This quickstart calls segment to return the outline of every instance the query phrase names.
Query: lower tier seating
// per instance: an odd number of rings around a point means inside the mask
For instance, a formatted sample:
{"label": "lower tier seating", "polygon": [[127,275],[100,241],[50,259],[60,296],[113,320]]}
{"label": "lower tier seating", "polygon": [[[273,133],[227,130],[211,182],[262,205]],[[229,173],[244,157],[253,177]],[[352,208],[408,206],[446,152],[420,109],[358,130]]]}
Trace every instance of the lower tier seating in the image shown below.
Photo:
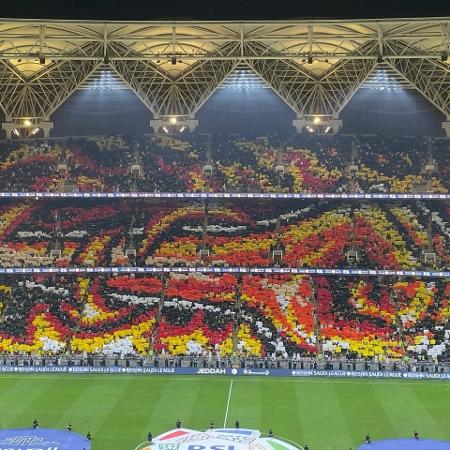
{"label": "lower tier seating", "polygon": [[450,282],[443,280],[408,279],[394,281],[389,279],[291,276],[174,275],[161,277],[143,276],[11,276],[0,279],[0,352],[8,354],[68,354],[131,355],[164,354],[169,355],[211,355],[225,357],[234,354],[242,356],[276,356],[293,357],[320,353],[372,358],[398,358],[406,356],[433,361],[450,360]]}

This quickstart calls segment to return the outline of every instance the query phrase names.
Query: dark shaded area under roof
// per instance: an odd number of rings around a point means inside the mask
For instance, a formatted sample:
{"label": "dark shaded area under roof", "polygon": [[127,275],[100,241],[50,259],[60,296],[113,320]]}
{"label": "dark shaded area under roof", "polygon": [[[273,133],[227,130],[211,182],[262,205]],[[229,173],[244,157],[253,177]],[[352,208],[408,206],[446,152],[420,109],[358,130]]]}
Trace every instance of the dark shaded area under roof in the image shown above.
{"label": "dark shaded area under roof", "polygon": [[136,20],[177,19],[222,20],[271,20],[301,18],[343,18],[354,19],[408,17],[437,17],[450,15],[450,2],[446,0],[419,1],[403,0],[392,1],[382,0],[343,1],[322,1],[318,2],[293,0],[288,1],[258,0],[216,0],[206,1],[194,0],[159,2],[144,0],[132,0],[125,2],[121,0],[96,0],[88,2],[84,0],[69,2],[49,0],[34,1],[2,2],[0,16],[13,18],[60,19]]}

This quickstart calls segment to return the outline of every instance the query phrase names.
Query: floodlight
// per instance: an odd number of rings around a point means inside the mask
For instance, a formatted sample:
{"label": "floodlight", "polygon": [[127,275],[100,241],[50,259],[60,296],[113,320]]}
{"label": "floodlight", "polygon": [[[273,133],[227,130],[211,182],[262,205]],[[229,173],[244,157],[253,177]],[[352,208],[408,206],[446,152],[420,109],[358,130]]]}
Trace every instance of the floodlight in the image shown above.
{"label": "floodlight", "polygon": [[316,116],[315,118],[314,116],[313,123],[317,125],[318,124],[321,122],[321,118],[318,116]]}
{"label": "floodlight", "polygon": [[29,119],[25,119],[23,122],[24,125],[28,127],[32,125],[32,123]]}
{"label": "floodlight", "polygon": [[172,124],[176,124],[177,122],[177,118],[173,116],[174,117],[170,117],[169,122]]}

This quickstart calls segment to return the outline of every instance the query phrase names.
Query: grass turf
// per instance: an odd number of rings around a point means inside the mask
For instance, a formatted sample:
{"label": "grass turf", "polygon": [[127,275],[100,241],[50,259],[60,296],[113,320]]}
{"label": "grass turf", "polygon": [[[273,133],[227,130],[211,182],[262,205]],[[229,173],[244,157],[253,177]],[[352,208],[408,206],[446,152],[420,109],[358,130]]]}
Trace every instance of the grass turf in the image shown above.
{"label": "grass turf", "polygon": [[65,429],[68,422],[72,422],[74,430],[83,434],[90,430],[93,437],[92,450],[132,450],[144,440],[149,430],[155,436],[174,427],[175,420],[179,417],[186,428],[206,429],[211,419],[215,421],[217,427],[223,427],[228,405],[226,425],[232,427],[237,417],[242,427],[259,429],[265,432],[271,427],[275,434],[301,444],[308,443],[310,450],[345,450],[358,447],[367,432],[375,439],[411,436],[414,430],[418,430],[422,437],[450,440],[450,384],[441,381],[342,379],[309,378],[305,379],[271,378],[257,378],[206,376],[54,375],[1,375],[0,380],[1,428],[31,427],[34,416],[39,419],[41,427]]}

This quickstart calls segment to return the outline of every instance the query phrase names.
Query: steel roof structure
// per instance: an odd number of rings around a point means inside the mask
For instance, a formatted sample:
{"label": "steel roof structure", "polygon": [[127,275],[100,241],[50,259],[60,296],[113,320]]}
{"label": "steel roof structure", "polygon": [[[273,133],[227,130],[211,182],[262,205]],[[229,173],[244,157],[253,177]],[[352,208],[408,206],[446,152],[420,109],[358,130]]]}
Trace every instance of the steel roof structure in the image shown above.
{"label": "steel roof structure", "polygon": [[18,125],[26,119],[35,126],[44,123],[71,94],[106,66],[132,90],[153,114],[156,124],[161,124],[170,117],[193,122],[197,111],[236,68],[248,67],[281,97],[295,112],[301,126],[316,116],[338,123],[339,114],[357,90],[381,64],[409,85],[414,87],[450,120],[450,17],[420,19],[276,21],[210,21],[176,21],[120,22],[0,19],[0,104],[8,123]]}

